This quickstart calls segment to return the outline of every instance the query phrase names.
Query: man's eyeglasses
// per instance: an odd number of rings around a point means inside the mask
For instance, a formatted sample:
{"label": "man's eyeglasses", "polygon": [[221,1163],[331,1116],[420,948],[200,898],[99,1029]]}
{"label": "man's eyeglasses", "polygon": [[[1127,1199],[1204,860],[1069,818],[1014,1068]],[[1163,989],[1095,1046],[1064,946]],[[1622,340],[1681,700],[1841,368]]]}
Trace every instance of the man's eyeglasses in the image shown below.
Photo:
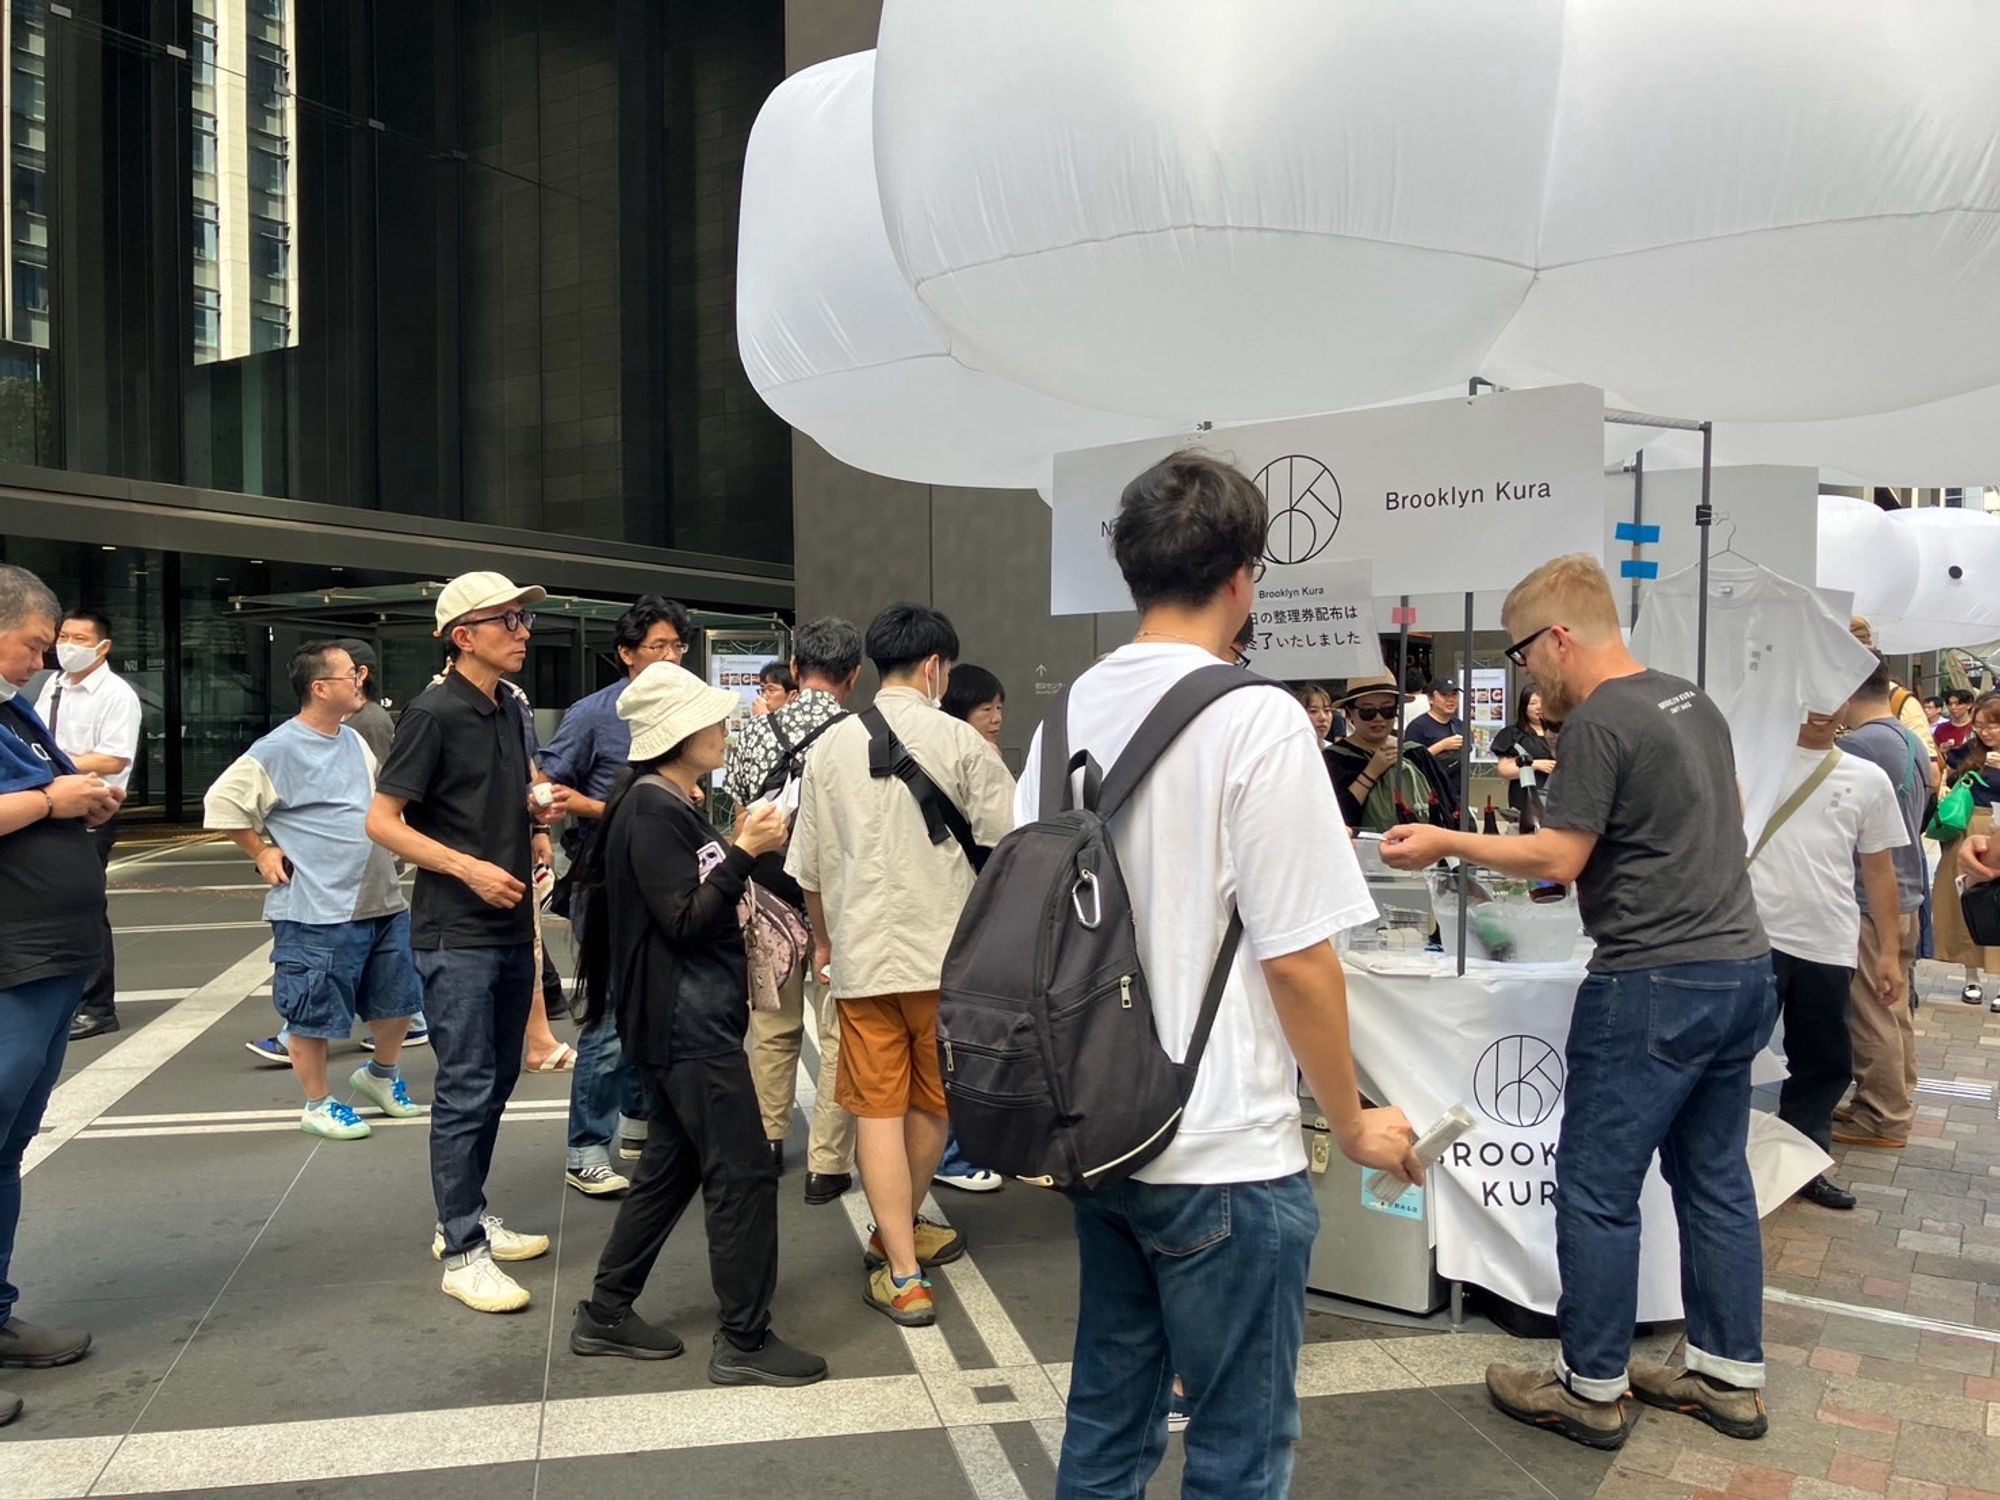
{"label": "man's eyeglasses", "polygon": [[688,648],[686,642],[678,639],[643,643],[639,650],[643,654],[650,654],[679,658],[685,656]]}
{"label": "man's eyeglasses", "polygon": [[510,633],[517,631],[531,631],[537,618],[533,611],[509,610],[500,614],[458,621],[461,626],[474,627],[489,623],[499,623]]}
{"label": "man's eyeglasses", "polygon": [[1556,626],[1550,625],[1542,628],[1505,648],[1504,656],[1518,667],[1525,667],[1527,654],[1535,641]]}
{"label": "man's eyeglasses", "polygon": [[1384,707],[1350,707],[1345,711],[1354,719],[1365,722],[1375,722],[1395,719],[1398,710],[1393,705]]}
{"label": "man's eyeglasses", "polygon": [[332,674],[311,679],[313,681],[350,681],[359,684],[363,679],[363,669],[356,668],[348,672],[337,674]]}

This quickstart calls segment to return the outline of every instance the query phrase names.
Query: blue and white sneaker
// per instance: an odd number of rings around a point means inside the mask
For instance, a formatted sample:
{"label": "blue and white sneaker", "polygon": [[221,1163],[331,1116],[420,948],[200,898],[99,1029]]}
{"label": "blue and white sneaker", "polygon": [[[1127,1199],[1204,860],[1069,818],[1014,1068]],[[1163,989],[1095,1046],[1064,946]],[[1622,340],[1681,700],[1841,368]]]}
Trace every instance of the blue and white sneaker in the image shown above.
{"label": "blue and white sneaker", "polygon": [[346,1103],[330,1097],[315,1104],[309,1104],[302,1110],[300,1127],[303,1132],[334,1140],[350,1140],[366,1138],[372,1134],[370,1126]]}
{"label": "blue and white sneaker", "polygon": [[276,1035],[244,1043],[245,1048],[262,1063],[278,1066],[290,1066],[291,1062],[286,1044],[283,1038]]}
{"label": "blue and white sneaker", "polygon": [[1171,1402],[1167,1422],[1169,1434],[1185,1432],[1190,1423],[1191,1407],[1189,1400],[1177,1379]]}
{"label": "blue and white sneaker", "polygon": [[[430,1034],[427,1025],[419,1026],[413,1025],[402,1042],[405,1047],[424,1047],[430,1045]],[[376,1044],[371,1032],[361,1038],[360,1045],[364,1051],[374,1052]]]}
{"label": "blue and white sneaker", "polygon": [[424,1114],[424,1107],[414,1104],[409,1094],[406,1082],[400,1075],[389,1079],[379,1078],[371,1073],[365,1064],[350,1076],[349,1085],[353,1094],[373,1104],[389,1117],[399,1119],[415,1118]]}

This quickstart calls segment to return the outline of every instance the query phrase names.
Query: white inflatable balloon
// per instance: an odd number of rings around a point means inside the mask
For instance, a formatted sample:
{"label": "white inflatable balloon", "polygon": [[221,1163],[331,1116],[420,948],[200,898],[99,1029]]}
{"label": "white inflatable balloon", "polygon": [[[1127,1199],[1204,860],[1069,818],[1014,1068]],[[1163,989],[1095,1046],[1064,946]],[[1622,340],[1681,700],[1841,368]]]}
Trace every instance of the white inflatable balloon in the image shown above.
{"label": "white inflatable balloon", "polygon": [[1868,619],[1879,638],[1905,616],[1917,586],[1920,568],[1918,541],[1911,531],[1894,523],[1893,515],[1859,498],[1824,494],[1819,497],[1818,521],[1817,586],[1845,591],[1854,595],[1853,612]]}
{"label": "white inflatable balloon", "polygon": [[1866,0],[1525,0],[1485,7],[1426,0],[1249,0],[1223,9],[1205,0],[885,1],[881,30],[876,157],[888,234],[908,279],[965,361],[1090,408],[1251,420],[1404,399],[1512,363],[1618,390],[1641,409],[1723,421],[1786,422],[1903,409],[2000,382],[2000,96],[1989,75],[2000,50],[2000,5]]}
{"label": "white inflatable balloon", "polygon": [[1560,6],[1541,0],[1495,5],[1269,0],[1218,6],[1211,0],[957,0],[887,0],[878,37],[877,162],[888,232],[909,280],[968,362],[1087,406],[1137,413],[1190,412],[1219,422],[1331,411],[1463,386],[1527,292],[1560,45]]}
{"label": "white inflatable balloon", "polygon": [[1890,524],[1915,539],[1918,563],[1917,582],[1902,614],[1885,622],[1871,618],[1879,650],[1892,654],[1915,653],[1980,644],[2000,637],[2000,519],[1980,511],[1949,508],[1923,508],[1890,513]]}
{"label": "white inflatable balloon", "polygon": [[737,333],[741,357],[754,387],[775,412],[847,464],[893,478],[942,485],[1032,488],[1049,484],[1054,452],[1160,435],[1193,424],[1138,419],[1080,408],[957,362],[946,338],[903,280],[889,248],[877,198],[872,141],[873,53],[835,59],[789,77],[766,101],[748,141],[742,191],[737,284]]}

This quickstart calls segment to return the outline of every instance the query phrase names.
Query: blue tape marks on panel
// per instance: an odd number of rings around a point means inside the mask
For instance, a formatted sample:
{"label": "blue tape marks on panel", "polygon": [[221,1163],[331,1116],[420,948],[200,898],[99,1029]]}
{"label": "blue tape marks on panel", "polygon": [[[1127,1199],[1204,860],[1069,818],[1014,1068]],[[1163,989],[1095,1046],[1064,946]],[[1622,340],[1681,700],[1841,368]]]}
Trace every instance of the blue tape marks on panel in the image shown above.
{"label": "blue tape marks on panel", "polygon": [[1652,580],[1659,576],[1659,563],[1652,561],[1639,561],[1627,559],[1621,562],[1620,574],[1621,578]]}
{"label": "blue tape marks on panel", "polygon": [[1616,540],[1640,544],[1658,543],[1661,539],[1662,529],[1659,525],[1628,522],[1617,523],[1615,534]]}

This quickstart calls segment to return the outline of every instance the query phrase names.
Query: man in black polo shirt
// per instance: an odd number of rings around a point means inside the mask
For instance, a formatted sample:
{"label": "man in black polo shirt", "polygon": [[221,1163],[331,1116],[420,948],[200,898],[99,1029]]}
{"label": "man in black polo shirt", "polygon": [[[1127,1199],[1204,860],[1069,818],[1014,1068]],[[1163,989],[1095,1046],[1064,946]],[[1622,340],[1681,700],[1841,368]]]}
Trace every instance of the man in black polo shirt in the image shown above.
{"label": "man in black polo shirt", "polygon": [[[87,1353],[92,1339],[86,1331],[39,1327],[12,1314],[19,1293],[9,1278],[21,1198],[20,1175],[26,1147],[38,1132],[68,1046],[71,1022],[104,952],[105,874],[87,829],[108,821],[124,797],[95,773],[80,774],[21,692],[55,643],[60,611],[53,594],[26,569],[0,564],[0,1367],[44,1368],[70,1363]],[[0,1390],[0,1426],[13,1421],[23,1406],[19,1397]]]}
{"label": "man in black polo shirt", "polygon": [[369,837],[418,868],[412,903],[412,947],[423,985],[437,1068],[432,1109],[431,1168],[439,1221],[432,1252],[446,1264],[441,1289],[479,1312],[525,1309],[531,1295],[494,1263],[534,1259],[549,1251],[548,1236],[513,1232],[488,1212],[484,1190],[503,1109],[521,1070],[525,1030],[536,984],[530,849],[533,821],[527,748],[518,714],[497,696],[502,679],[523,667],[541,587],[520,587],[496,572],[476,572],[450,580],[437,602],[437,633],[448,642],[451,669],[404,708],[368,821]]}

